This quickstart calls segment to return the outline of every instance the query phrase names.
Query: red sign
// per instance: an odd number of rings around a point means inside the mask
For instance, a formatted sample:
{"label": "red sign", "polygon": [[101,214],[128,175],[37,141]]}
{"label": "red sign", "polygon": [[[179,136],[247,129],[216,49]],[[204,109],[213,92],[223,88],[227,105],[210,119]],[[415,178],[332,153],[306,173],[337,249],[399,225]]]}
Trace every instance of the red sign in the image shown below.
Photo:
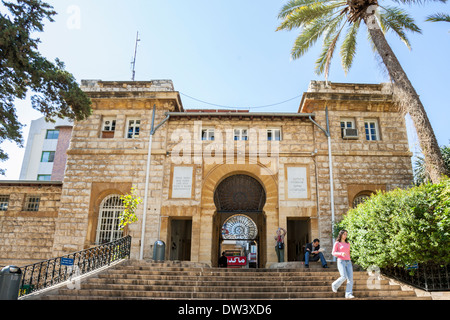
{"label": "red sign", "polygon": [[245,256],[227,256],[227,264],[229,267],[240,266],[244,266],[247,264],[247,260]]}

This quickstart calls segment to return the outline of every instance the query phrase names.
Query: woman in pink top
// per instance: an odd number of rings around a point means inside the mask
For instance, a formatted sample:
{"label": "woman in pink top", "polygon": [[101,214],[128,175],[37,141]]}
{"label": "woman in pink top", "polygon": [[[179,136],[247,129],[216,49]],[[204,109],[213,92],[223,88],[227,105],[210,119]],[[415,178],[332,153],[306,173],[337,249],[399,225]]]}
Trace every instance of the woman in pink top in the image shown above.
{"label": "woman in pink top", "polygon": [[353,270],[351,261],[350,256],[350,245],[347,239],[347,230],[341,230],[334,245],[332,253],[333,256],[337,257],[337,266],[341,277],[331,284],[332,291],[336,293],[339,287],[342,285],[345,280],[347,280],[346,290],[345,295],[346,298],[354,298],[352,293],[353,283]]}

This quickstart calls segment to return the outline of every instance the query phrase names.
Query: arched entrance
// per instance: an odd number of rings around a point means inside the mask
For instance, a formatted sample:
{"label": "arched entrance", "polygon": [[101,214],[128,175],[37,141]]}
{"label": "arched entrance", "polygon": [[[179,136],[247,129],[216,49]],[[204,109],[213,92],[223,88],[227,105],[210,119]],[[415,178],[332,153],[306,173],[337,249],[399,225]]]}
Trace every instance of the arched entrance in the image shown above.
{"label": "arched entrance", "polygon": [[226,256],[245,257],[245,262],[246,267],[257,267],[264,266],[266,260],[264,246],[265,248],[265,215],[263,211],[266,200],[266,193],[260,182],[251,176],[243,174],[236,174],[228,177],[220,182],[214,193],[214,203],[216,207],[216,212],[214,218],[214,224],[215,228],[214,241],[217,245],[217,259],[224,251]]}

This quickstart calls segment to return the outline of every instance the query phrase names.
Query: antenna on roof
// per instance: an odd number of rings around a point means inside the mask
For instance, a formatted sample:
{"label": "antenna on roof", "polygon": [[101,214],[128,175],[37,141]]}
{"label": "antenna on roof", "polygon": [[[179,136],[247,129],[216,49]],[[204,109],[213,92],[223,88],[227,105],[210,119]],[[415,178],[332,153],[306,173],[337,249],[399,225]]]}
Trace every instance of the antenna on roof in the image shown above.
{"label": "antenna on roof", "polygon": [[140,41],[139,36],[139,32],[137,32],[135,45],[135,49],[133,61],[131,62],[132,68],[132,81],[135,81],[135,70],[136,60],[137,50],[138,42]]}

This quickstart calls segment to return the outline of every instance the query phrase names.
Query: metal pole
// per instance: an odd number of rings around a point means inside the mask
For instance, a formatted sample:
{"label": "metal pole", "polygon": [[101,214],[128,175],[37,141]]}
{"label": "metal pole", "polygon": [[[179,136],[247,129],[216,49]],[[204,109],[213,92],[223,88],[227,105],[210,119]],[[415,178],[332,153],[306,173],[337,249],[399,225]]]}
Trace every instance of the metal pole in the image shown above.
{"label": "metal pole", "polygon": [[[330,194],[331,200],[330,198],[331,216],[331,234],[333,238],[335,219],[335,215],[334,192],[334,186],[333,169],[332,162],[331,139],[328,112],[328,107],[325,108],[326,116],[326,130],[323,128],[309,116],[310,121],[318,127],[319,129],[323,131],[327,138],[328,144],[329,169],[329,173],[330,177],[329,179],[330,187]],[[333,255],[333,261],[337,260],[336,259]]]}
{"label": "metal pole", "polygon": [[149,179],[149,175],[151,163],[151,158],[152,140],[154,132],[153,130],[154,128],[155,113],[156,109],[156,105],[154,105],[153,110],[152,120],[149,140],[148,151],[146,171],[145,190],[143,208],[143,213],[141,233],[141,238],[140,255],[139,259],[141,260],[143,259],[143,255],[145,239],[146,216],[147,212],[148,192]]}
{"label": "metal pole", "polygon": [[[143,215],[141,233],[140,260],[144,259],[143,258],[143,253],[145,240],[146,218],[147,211],[148,195],[149,176],[151,165],[151,153],[153,136],[156,131],[170,118],[170,114],[166,113],[166,118],[160,123],[155,127],[154,125],[156,110],[156,105],[154,105],[153,110],[152,120],[150,133],[148,150],[147,163],[146,174],[144,202],[143,205]],[[160,234],[160,230],[158,228],[158,239]]]}

